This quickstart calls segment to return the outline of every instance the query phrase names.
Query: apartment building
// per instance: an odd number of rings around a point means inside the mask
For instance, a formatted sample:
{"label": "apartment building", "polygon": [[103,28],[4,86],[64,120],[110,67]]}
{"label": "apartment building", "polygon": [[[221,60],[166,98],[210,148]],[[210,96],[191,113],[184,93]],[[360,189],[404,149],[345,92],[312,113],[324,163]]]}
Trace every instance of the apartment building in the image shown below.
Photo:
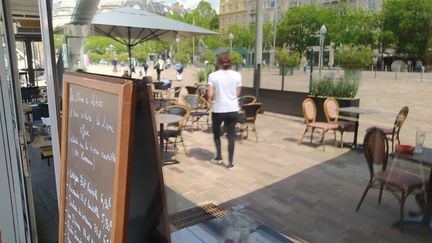
{"label": "apartment building", "polygon": [[[381,6],[384,0],[260,0],[259,2],[263,4],[263,16],[264,22],[274,21],[275,17],[277,22],[283,17],[283,14],[291,8],[307,4],[319,4],[325,6],[335,6],[343,2],[355,8],[361,8],[373,11],[381,11]],[[221,31],[227,30],[230,25],[236,24],[242,26],[247,26],[250,24],[255,23],[256,19],[256,0],[220,0],[220,11],[219,18]]]}

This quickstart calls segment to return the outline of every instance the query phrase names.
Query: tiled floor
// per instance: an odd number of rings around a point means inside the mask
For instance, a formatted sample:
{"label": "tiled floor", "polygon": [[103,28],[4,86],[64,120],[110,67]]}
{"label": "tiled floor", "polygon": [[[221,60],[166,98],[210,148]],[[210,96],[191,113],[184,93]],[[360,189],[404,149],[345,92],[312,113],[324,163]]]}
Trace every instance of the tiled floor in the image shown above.
{"label": "tiled floor", "polygon": [[[300,241],[315,242],[431,242],[432,233],[414,226],[407,226],[403,233],[391,225],[399,219],[398,201],[389,193],[384,193],[382,205],[377,204],[378,192],[371,189],[358,213],[354,211],[368,180],[369,173],[363,154],[346,148],[342,149],[334,147],[329,139],[325,152],[314,144],[297,145],[297,140],[304,126],[299,118],[267,113],[259,115],[257,122],[260,140],[257,144],[253,135],[247,140],[236,144],[235,157],[236,168],[229,172],[225,167],[210,163],[214,149],[212,134],[205,131],[185,131],[184,136],[188,151],[186,156],[181,149],[177,157],[182,163],[163,167],[165,183],[168,189],[168,202],[170,214],[175,212],[211,201],[228,207],[237,206],[244,207],[256,213],[256,217],[285,234]],[[414,201],[411,197],[406,206],[406,212],[417,209]],[[398,165],[415,171],[419,168],[399,163]],[[226,139],[223,139],[223,151],[226,151]],[[352,139],[352,134],[346,136],[347,141]],[[202,130],[207,127],[203,123]]]}

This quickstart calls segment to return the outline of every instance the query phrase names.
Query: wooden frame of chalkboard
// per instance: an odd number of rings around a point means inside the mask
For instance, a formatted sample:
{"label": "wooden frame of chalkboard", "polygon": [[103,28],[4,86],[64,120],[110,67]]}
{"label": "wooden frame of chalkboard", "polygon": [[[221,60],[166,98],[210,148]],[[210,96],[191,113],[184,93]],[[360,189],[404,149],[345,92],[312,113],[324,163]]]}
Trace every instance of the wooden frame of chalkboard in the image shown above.
{"label": "wooden frame of chalkboard", "polygon": [[[134,94],[133,81],[112,77],[106,77],[76,73],[64,73],[61,151],[61,176],[59,226],[59,243],[66,242],[68,236],[75,240],[80,239],[88,241],[102,242],[108,238],[112,242],[126,242],[126,236],[128,208],[128,178],[131,156],[131,133],[133,129]],[[98,145],[114,148],[114,151],[100,147]],[[73,133],[79,130],[79,134]],[[107,196],[111,192],[113,196]],[[105,196],[104,191],[108,191]]]}

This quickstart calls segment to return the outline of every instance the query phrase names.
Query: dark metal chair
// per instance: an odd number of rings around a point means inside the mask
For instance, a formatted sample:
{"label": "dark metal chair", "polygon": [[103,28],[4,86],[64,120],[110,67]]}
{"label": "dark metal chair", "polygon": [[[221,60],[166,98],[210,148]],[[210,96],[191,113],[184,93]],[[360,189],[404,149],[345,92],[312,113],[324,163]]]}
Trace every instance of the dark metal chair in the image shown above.
{"label": "dark metal chair", "polygon": [[399,138],[400,131],[407,117],[409,112],[409,108],[406,106],[401,109],[396,117],[393,127],[383,127],[375,126],[367,129],[367,131],[371,129],[372,128],[377,128],[381,130],[386,136],[387,139],[391,141],[392,145],[391,150],[392,148],[392,152],[394,152],[395,140],[397,140],[397,143],[400,144],[400,136]]}
{"label": "dark metal chair", "polygon": [[190,109],[187,107],[180,105],[172,105],[164,108],[159,111],[161,113],[172,114],[182,116],[183,118],[180,122],[173,124],[169,124],[170,128],[164,130],[163,138],[165,142],[165,151],[169,150],[168,149],[168,144],[173,144],[174,146],[175,152],[177,152],[177,145],[178,143],[182,143],[185,153],[186,154],[187,154],[187,150],[183,140],[182,133],[187,121],[190,114]]}
{"label": "dark metal chair", "polygon": [[[391,192],[398,200],[400,205],[400,229],[403,229],[404,206],[406,198],[415,190],[422,190],[425,184],[421,178],[417,176],[396,168],[387,169],[389,149],[388,141],[385,134],[379,128],[371,128],[364,137],[364,151],[370,174],[370,178],[365,190],[357,206],[356,211],[359,210],[367,193],[372,187],[380,190],[378,199],[378,203],[381,203],[382,193],[384,189]],[[374,165],[382,165],[381,171],[375,173],[374,169]]]}

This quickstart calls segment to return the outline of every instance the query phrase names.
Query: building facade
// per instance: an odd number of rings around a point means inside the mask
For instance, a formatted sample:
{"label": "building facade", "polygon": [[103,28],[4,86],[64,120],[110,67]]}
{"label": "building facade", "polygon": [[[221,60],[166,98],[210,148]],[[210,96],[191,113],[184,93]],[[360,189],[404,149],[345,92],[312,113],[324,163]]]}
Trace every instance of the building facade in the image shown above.
{"label": "building facade", "polygon": [[[264,22],[273,22],[274,20],[278,21],[283,18],[283,14],[291,8],[308,4],[317,4],[325,6],[335,6],[341,3],[345,3],[355,8],[361,8],[373,11],[380,11],[383,0],[263,0],[258,2],[263,3],[263,18]],[[236,24],[244,27],[256,22],[256,0],[220,0],[220,11],[219,18],[221,31],[226,31],[230,25]]]}

